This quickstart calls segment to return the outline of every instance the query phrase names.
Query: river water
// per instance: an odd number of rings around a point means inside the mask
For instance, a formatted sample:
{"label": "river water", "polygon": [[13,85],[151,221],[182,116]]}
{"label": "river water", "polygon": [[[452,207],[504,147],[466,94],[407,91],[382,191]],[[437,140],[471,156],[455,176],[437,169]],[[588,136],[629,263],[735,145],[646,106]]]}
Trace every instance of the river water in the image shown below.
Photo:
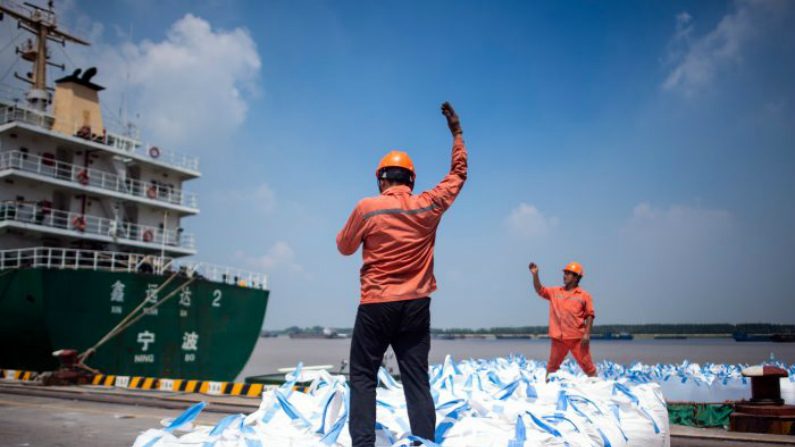
{"label": "river water", "polygon": [[[773,356],[777,359],[789,364],[795,363],[795,343],[749,342],[736,342],[732,339],[705,339],[692,338],[683,340],[667,340],[639,339],[628,341],[591,341],[591,353],[595,361],[609,360],[628,365],[637,361],[649,364],[660,363],[680,363],[686,359],[692,362],[735,363],[756,364]],[[251,358],[237,379],[241,381],[248,376],[275,372],[278,368],[291,367],[302,361],[304,365],[333,365],[336,371],[342,361],[348,359],[350,339],[291,339],[287,337],[272,338],[259,338]],[[512,354],[522,354],[531,359],[544,360],[548,359],[550,342],[546,340],[461,339],[457,340],[432,340],[430,363],[441,363],[448,353],[455,359],[482,358],[492,358]],[[387,364],[397,372],[395,358],[388,358]]]}

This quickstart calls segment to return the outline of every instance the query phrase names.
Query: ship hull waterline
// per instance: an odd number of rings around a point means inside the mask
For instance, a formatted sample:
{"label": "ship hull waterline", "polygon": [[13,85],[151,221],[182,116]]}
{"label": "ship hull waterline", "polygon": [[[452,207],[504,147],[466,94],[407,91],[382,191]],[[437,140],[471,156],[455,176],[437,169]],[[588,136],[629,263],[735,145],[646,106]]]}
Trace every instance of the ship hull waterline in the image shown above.
{"label": "ship hull waterline", "polygon": [[35,268],[21,268],[2,272],[0,279],[0,368],[39,371],[49,371],[59,366],[52,354],[57,349],[75,349],[82,352],[95,344],[149,296],[146,308],[175,289],[180,289],[167,301],[154,310],[150,310],[134,324],[99,348],[85,363],[105,374],[228,381],[234,380],[249,359],[261,331],[270,291],[209,281],[200,278],[183,288],[188,278],[179,274],[154,297],[152,292],[171,276],[141,273]]}

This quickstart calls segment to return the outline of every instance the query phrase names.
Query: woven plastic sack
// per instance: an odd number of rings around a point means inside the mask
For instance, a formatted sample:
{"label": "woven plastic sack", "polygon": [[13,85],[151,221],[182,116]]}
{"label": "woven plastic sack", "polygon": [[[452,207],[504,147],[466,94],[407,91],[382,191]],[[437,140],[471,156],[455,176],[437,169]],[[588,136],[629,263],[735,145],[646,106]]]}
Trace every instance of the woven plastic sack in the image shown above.
{"label": "woven plastic sack", "polygon": [[781,378],[780,383],[781,395],[787,405],[795,405],[795,367],[792,367],[789,372],[790,376],[786,378]]}
{"label": "woven plastic sack", "polygon": [[[607,380],[584,377],[570,361],[546,383],[543,362],[529,361],[520,356],[488,360],[473,360],[457,363],[448,357],[443,364],[430,367],[430,382],[437,415],[437,425],[433,441],[415,438],[410,432],[402,386],[383,369],[378,373],[376,445],[380,447],[400,447],[416,441],[428,447],[469,446],[521,447],[534,445],[589,446],[669,446],[668,415],[660,387],[655,383],[638,383],[628,380]],[[190,445],[207,447],[314,446],[347,446],[351,444],[347,428],[349,391],[343,377],[319,373],[306,393],[292,391],[292,386],[300,376],[300,367],[286,377],[285,386],[264,392],[259,408],[250,415],[229,415],[213,427],[195,427],[180,438],[174,434],[176,421],[163,429],[144,432],[136,441],[135,447],[170,447]],[[178,418],[183,429],[194,416],[196,411],[187,416]]]}

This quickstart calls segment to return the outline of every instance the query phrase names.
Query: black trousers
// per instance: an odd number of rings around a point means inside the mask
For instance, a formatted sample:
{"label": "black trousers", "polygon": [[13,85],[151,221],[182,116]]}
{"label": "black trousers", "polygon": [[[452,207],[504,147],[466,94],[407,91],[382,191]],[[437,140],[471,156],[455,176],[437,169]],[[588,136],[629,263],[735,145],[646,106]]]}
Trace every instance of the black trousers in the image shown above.
{"label": "black trousers", "polygon": [[375,440],[377,374],[385,352],[390,344],[396,355],[403,385],[411,430],[414,435],[433,440],[436,422],[435,407],[430,391],[428,371],[428,356],[430,348],[430,297],[412,300],[359,305],[351,343],[350,362],[350,382],[351,390],[349,428],[353,447],[373,447]]}

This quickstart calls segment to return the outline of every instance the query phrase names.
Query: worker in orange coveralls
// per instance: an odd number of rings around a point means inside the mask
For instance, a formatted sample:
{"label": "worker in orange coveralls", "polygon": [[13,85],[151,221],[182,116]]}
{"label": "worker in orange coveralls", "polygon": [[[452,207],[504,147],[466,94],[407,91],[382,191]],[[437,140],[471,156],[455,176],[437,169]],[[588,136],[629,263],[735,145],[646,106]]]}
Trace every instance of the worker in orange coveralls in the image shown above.
{"label": "worker in orange coveralls", "polygon": [[436,281],[433,272],[435,235],[443,213],[450,207],[462,188],[467,176],[467,155],[459,119],[450,103],[444,103],[441,108],[453,137],[451,170],[437,186],[418,195],[412,194],[415,177],[414,164],[405,152],[392,151],[382,159],[375,173],[381,195],[363,199],[357,205],[337,237],[338,250],[344,255],[352,255],[363,244],[363,265],[360,270],[361,296],[351,341],[350,362],[350,407],[349,428],[353,447],[372,447],[375,441],[377,374],[385,352],[390,344],[396,354],[405,395],[411,431],[413,435],[433,441],[435,429],[435,406],[430,390],[428,371],[428,356],[430,348],[430,294],[436,290]]}
{"label": "worker in orange coveralls", "polygon": [[557,371],[565,357],[570,352],[586,375],[592,377],[596,376],[596,368],[591,358],[590,351],[590,337],[593,321],[595,315],[591,295],[578,285],[584,274],[582,265],[576,262],[570,262],[563,270],[564,287],[544,287],[540,282],[537,265],[533,262],[528,265],[533,278],[534,287],[538,295],[550,302],[549,325],[549,336],[551,340],[551,351],[547,369],[547,380],[550,373]]}

